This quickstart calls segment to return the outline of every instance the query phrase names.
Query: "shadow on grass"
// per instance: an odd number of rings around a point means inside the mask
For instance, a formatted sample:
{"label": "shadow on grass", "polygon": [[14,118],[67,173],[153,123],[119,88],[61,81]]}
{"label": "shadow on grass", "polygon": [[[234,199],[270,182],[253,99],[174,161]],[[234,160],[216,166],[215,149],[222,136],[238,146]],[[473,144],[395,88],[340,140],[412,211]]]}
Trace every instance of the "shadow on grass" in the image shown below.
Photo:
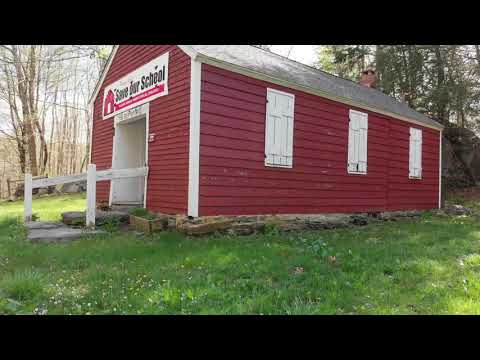
{"label": "shadow on grass", "polygon": [[[0,221],[0,249],[9,257],[8,270],[13,273],[30,269],[47,274],[52,285],[70,278],[69,286],[62,283],[64,294],[75,289],[86,289],[81,293],[64,300],[62,307],[52,307],[60,313],[74,311],[64,304],[88,303],[97,305],[91,311],[101,313],[201,313],[330,314],[334,313],[385,314],[480,313],[476,300],[480,294],[480,267],[475,260],[480,250],[480,226],[471,219],[443,219],[431,217],[417,222],[398,222],[374,224],[360,228],[237,237],[216,236],[188,240],[176,233],[164,233],[145,238],[120,233],[94,238],[89,238],[69,244],[36,245],[23,242],[14,218]],[[317,244],[325,244],[325,248],[319,248]]]}

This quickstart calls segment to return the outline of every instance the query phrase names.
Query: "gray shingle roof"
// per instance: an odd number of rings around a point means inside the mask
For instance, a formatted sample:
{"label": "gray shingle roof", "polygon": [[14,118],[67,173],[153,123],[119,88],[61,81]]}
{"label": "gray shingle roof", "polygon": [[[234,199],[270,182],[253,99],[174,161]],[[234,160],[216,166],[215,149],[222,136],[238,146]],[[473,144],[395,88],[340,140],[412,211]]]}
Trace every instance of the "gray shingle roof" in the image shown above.
{"label": "gray shingle roof", "polygon": [[274,77],[278,79],[324,92],[339,97],[347,99],[374,108],[392,113],[439,128],[444,126],[428,117],[412,109],[404,103],[399,102],[378,90],[369,88],[348,80],[324,72],[250,45],[191,45],[197,52],[207,57],[225,62]]}

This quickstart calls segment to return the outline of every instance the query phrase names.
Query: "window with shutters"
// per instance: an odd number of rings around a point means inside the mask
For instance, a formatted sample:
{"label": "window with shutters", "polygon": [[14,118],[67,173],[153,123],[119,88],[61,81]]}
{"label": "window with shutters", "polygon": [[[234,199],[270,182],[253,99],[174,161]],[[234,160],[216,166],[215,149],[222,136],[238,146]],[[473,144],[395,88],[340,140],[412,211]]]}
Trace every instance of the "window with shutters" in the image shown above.
{"label": "window with shutters", "polygon": [[276,90],[271,89],[267,89],[266,127],[265,136],[265,166],[293,168],[293,143],[294,121],[294,105],[295,99],[294,95]]}
{"label": "window with shutters", "polygon": [[422,130],[414,128],[410,128],[410,135],[409,158],[409,177],[413,179],[421,179],[422,175]]}
{"label": "window with shutters", "polygon": [[368,133],[368,114],[359,112],[354,110],[350,110],[349,117],[349,126],[348,149],[348,157],[347,172],[353,174],[367,174],[367,155]]}

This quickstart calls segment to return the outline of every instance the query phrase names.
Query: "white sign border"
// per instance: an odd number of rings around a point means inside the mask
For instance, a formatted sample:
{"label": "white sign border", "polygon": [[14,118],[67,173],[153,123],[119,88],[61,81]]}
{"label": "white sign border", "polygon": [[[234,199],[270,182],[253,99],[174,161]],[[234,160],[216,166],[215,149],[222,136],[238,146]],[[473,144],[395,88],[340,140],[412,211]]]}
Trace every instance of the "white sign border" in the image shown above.
{"label": "white sign border", "polygon": [[[167,52],[142,65],[130,72],[126,75],[109,85],[104,88],[102,101],[101,105],[102,117],[103,120],[107,120],[111,118],[119,115],[126,111],[130,110],[161,97],[168,95],[169,91],[169,85],[168,87],[169,77],[169,61],[170,59],[169,52]],[[105,116],[104,114],[105,96],[107,89],[110,89],[113,85],[122,81],[129,77],[132,73],[138,70],[143,67],[147,67],[151,63],[158,60],[163,57],[166,57],[166,69],[165,74],[166,78],[165,83],[165,87],[164,91],[160,93],[144,99],[134,103],[118,111]]]}

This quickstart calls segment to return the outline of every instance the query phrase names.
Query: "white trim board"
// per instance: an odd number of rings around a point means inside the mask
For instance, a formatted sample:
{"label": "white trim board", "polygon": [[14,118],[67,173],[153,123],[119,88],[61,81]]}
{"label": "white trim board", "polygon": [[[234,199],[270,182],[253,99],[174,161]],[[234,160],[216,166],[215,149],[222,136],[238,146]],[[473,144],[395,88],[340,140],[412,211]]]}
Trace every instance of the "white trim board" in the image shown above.
{"label": "white trim board", "polygon": [[188,196],[188,216],[197,217],[199,216],[199,187],[200,137],[200,113],[201,81],[201,63],[192,58],[191,63],[190,101],[190,115],[189,138],[189,165]]}
{"label": "white trim board", "polygon": [[89,150],[89,164],[93,163],[92,162],[92,155],[93,141],[93,137],[94,119],[94,103],[92,103],[89,105],[90,111],[90,120],[91,120],[89,132],[90,139]]}
{"label": "white trim board", "polygon": [[[444,126],[440,124],[435,126],[418,121],[387,111],[356,102],[352,100],[332,95],[326,92],[300,85],[280,79],[252,70],[226,62],[211,58],[199,53],[189,45],[177,45],[184,53],[191,57],[192,60],[197,60],[203,63],[207,64],[247,76],[289,88],[294,89],[322,97],[356,107],[392,117],[404,121],[440,131]],[[110,56],[106,66],[89,101],[93,103],[108,72],[118,49],[119,45],[115,45]]]}
{"label": "white trim board", "polygon": [[[111,53],[107,61],[107,63],[99,79],[96,84],[92,94],[89,99],[89,103],[93,106],[95,100],[99,93],[101,86],[105,80],[107,74],[110,69],[111,65],[120,45],[114,45]],[[180,49],[192,59],[196,59],[198,53],[189,45],[177,45]]]}
{"label": "white trim board", "polygon": [[[149,108],[150,103],[147,104],[146,116],[145,133],[145,139],[146,143],[145,150],[146,151],[145,158],[145,165],[148,169],[149,165],[149,140],[150,134],[149,130],[150,124],[149,118],[150,110],[150,106]],[[148,172],[145,177],[144,192],[144,201],[143,205],[145,209],[147,207],[147,203],[148,181]]]}
{"label": "white trim board", "polygon": [[439,134],[439,193],[438,206],[440,210],[442,206],[442,173],[443,169],[442,162],[442,157],[443,137],[443,131],[440,131]]}
{"label": "white trim board", "polygon": [[[149,159],[149,123],[150,103],[146,103],[139,106],[140,112],[133,117],[133,119],[141,121],[145,118],[145,140],[146,144],[145,149],[145,167],[148,167]],[[131,112],[138,108],[134,108],[124,113],[117,115],[113,118],[114,126],[114,132],[112,148],[112,159],[111,168],[116,170],[115,163],[116,140],[115,138],[116,128],[117,126],[128,122],[129,119],[124,119],[126,113]],[[147,195],[148,187],[148,173],[145,177],[143,207],[146,208]],[[113,196],[113,185],[111,181],[109,192],[109,206],[112,206]]]}
{"label": "white trim board", "polygon": [[444,128],[442,124],[435,126],[398,115],[398,114],[383,110],[345,98],[336,96],[320,90],[300,85],[280,79],[252,70],[226,62],[211,58],[199,53],[196,58],[203,63],[220,68],[256,79],[261,80],[282,86],[329,99],[338,102],[384,115],[400,120],[433,129],[439,131]]}
{"label": "white trim board", "polygon": [[[177,45],[181,50],[191,58],[191,83],[190,106],[190,142],[189,179],[188,212],[189,216],[198,216],[199,153],[199,141],[200,136],[199,132],[200,116],[200,91],[201,63],[196,60],[198,53],[189,45]],[[94,107],[95,101],[100,91],[101,86],[105,80],[120,45],[114,45],[106,65],[99,79],[89,100],[89,104],[92,110],[92,116],[91,139],[93,139]],[[146,138],[147,144],[147,148],[146,160],[148,165],[148,147],[149,125],[149,113],[147,113]],[[147,188],[147,179],[146,177],[144,206],[146,206]],[[109,203],[111,204],[112,200],[112,185],[110,189]],[[112,157],[115,151],[115,136],[113,142]],[[90,149],[90,160],[92,155],[93,140]]]}

